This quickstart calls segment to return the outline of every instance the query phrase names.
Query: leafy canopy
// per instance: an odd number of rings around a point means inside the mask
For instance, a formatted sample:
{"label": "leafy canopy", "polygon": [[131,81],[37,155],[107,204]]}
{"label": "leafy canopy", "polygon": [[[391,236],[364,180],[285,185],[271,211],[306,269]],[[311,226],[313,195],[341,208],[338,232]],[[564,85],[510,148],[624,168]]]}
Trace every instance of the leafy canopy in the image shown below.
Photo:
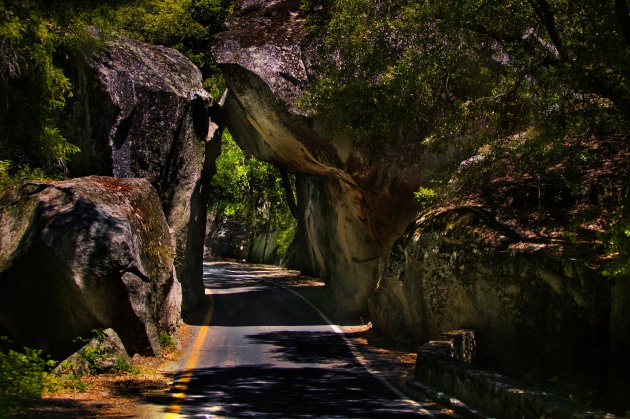
{"label": "leafy canopy", "polygon": [[293,237],[295,228],[295,221],[289,209],[282,183],[282,176],[278,169],[271,164],[259,160],[241,150],[234,141],[229,131],[225,130],[222,139],[222,154],[216,161],[217,171],[211,182],[212,194],[215,200],[213,208],[217,217],[238,220],[249,225],[253,230],[260,229],[279,230],[279,250],[281,254],[285,253]]}
{"label": "leafy canopy", "polygon": [[320,40],[319,55],[324,58],[318,76],[301,103],[332,121],[335,128],[359,139],[385,144],[410,138],[452,140],[466,138],[482,144],[534,127],[537,134],[545,133],[554,136],[593,131],[617,132],[626,129],[630,113],[630,37],[625,28],[630,16],[619,11],[625,1],[562,0],[550,2],[545,0],[497,1],[480,0],[447,2],[399,0],[306,0],[302,6],[310,16],[311,32]]}
{"label": "leafy canopy", "polygon": [[[321,116],[334,130],[378,149],[407,141],[423,141],[439,149],[455,143],[484,161],[456,173],[459,180],[474,186],[481,169],[498,170],[492,164],[509,161],[507,165],[537,181],[539,198],[541,185],[552,185],[561,192],[549,198],[573,202],[584,195],[583,185],[576,181],[586,165],[593,163],[584,151],[593,139],[628,137],[630,117],[630,17],[627,0],[459,0],[446,2],[433,0],[304,0],[303,6],[311,33],[321,59],[320,67],[301,102],[304,107]],[[630,272],[630,221],[627,212],[607,233],[612,253],[620,252],[607,271],[613,275]],[[444,183],[421,187],[415,196],[427,208],[457,197],[445,195],[448,190]],[[454,171],[435,178],[449,180]],[[569,146],[574,140],[581,142],[584,147]],[[556,207],[560,203],[552,201],[547,206]]]}

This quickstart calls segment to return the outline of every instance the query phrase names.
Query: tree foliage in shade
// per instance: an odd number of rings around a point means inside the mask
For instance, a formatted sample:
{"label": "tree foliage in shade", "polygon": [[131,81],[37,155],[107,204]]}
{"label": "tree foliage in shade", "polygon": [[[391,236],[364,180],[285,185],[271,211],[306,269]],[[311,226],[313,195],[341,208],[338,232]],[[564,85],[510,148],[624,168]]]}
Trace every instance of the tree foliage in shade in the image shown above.
{"label": "tree foliage in shade", "polygon": [[56,126],[56,113],[63,108],[66,100],[71,94],[71,85],[58,63],[57,56],[61,50],[69,45],[83,42],[80,27],[73,23],[62,26],[49,10],[36,2],[2,1],[0,5],[0,160],[13,159],[18,166],[28,164],[48,168],[64,163],[78,149],[63,138]]}
{"label": "tree foliage in shade", "polygon": [[216,99],[221,96],[225,87],[220,71],[210,53],[210,46],[212,42],[212,37],[225,29],[224,23],[228,15],[232,12],[234,0],[138,0],[129,5],[116,9],[110,9],[109,13],[102,14],[106,17],[100,20],[100,26],[105,27],[109,26],[134,38],[154,44],[167,46],[178,50],[183,53],[199,67],[204,78],[204,86]]}
{"label": "tree foliage in shade", "polygon": [[[423,141],[439,150],[441,146],[455,143],[484,160],[456,173],[460,182],[474,184],[481,168],[486,169],[495,162],[509,158],[515,167],[541,184],[555,183],[570,200],[581,199],[579,187],[566,179],[577,179],[587,164],[580,147],[566,147],[576,141],[589,145],[605,138],[627,137],[630,130],[630,18],[627,0],[461,0],[446,2],[431,0],[304,0],[303,6],[311,33],[309,40],[317,44],[321,65],[301,101],[302,105],[327,121],[334,130],[378,149],[404,141]],[[628,252],[630,231],[627,214],[601,234],[615,258],[606,272],[617,275],[629,272]],[[457,194],[445,183],[454,173],[439,175],[437,185],[424,185],[418,192],[418,198],[428,207],[440,205]],[[536,167],[522,168],[522,162],[533,161]],[[548,197],[550,207],[556,206],[555,197]],[[612,214],[621,212],[620,208],[611,209]]]}
{"label": "tree foliage in shade", "polygon": [[301,102],[335,123],[335,127],[360,139],[385,143],[412,137],[440,139],[469,138],[484,143],[529,129],[554,136],[597,131],[618,132],[626,129],[630,114],[630,46],[625,22],[629,20],[625,0],[567,0],[559,1],[537,0],[503,1],[483,0],[447,2],[399,0],[306,0],[302,6],[310,16],[311,30],[321,41],[320,54],[324,59],[318,76]]}

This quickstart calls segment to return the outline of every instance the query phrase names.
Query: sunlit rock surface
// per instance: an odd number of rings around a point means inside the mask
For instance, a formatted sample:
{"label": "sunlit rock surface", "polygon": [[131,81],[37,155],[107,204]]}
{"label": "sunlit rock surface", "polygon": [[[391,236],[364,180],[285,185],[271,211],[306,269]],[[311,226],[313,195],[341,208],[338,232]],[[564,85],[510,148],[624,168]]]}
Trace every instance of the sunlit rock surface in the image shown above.
{"label": "sunlit rock surface", "polygon": [[389,247],[415,215],[417,210],[412,194],[445,159],[425,150],[415,141],[385,149],[357,145],[351,138],[335,138],[326,135],[320,121],[308,118],[295,104],[312,70],[310,48],[302,46],[304,21],[299,9],[300,1],[238,1],[235,14],[229,22],[229,31],[219,35],[213,53],[226,78],[229,90],[224,107],[225,122],[239,145],[261,159],[278,165],[296,173],[298,180],[298,230],[289,259],[290,266],[310,275],[325,277],[330,294],[339,308],[364,310],[367,299],[374,289]]}
{"label": "sunlit rock surface", "polygon": [[201,73],[189,60],[176,50],[148,44],[119,35],[77,57],[70,57],[67,67],[73,87],[73,94],[62,117],[63,135],[82,149],[81,153],[73,156],[69,166],[70,176],[101,175],[123,177],[142,177],[148,179],[157,191],[169,224],[174,231],[177,240],[178,274],[184,288],[185,305],[194,306],[203,295],[202,270],[203,248],[209,182],[214,172],[214,162],[220,151],[220,130],[218,126],[218,104],[203,90]]}
{"label": "sunlit rock surface", "polygon": [[46,183],[30,183],[7,190],[0,198],[0,323],[17,343],[63,358],[78,348],[71,342],[78,337],[89,337],[93,329],[114,328],[130,354],[152,355],[161,353],[159,338],[160,333],[173,333],[180,318],[181,288],[173,267],[174,249],[171,236],[155,190],[145,179],[122,179],[94,176],[66,181]]}

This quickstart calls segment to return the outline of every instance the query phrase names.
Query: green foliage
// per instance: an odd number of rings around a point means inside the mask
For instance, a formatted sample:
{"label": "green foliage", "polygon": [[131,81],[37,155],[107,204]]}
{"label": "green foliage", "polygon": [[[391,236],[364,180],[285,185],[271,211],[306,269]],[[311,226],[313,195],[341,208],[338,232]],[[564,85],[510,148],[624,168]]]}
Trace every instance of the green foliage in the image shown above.
{"label": "green foliage", "polygon": [[51,175],[40,168],[32,169],[27,165],[17,169],[10,160],[0,160],[0,191],[4,190],[15,185],[16,185],[31,181],[35,181],[51,179]]}
{"label": "green foliage", "polygon": [[83,393],[87,390],[88,386],[83,380],[81,375],[70,372],[72,365],[67,364],[65,361],[60,364],[61,368],[60,372],[49,373],[45,375],[46,385],[46,393],[51,394],[61,391],[68,391]]}
{"label": "green foliage", "polygon": [[171,350],[175,348],[177,346],[172,336],[167,333],[162,333],[159,337],[160,344],[161,348],[167,350]]}
{"label": "green foliage", "polygon": [[436,189],[424,187],[420,187],[414,194],[415,199],[421,204],[422,208],[428,207],[438,202],[440,195]]}
{"label": "green foliage", "polygon": [[8,348],[11,343],[7,337],[0,337],[0,417],[12,415],[36,401],[40,399],[46,386],[46,371],[54,366],[54,361],[48,360],[41,357],[41,351],[28,348],[18,351]]}
{"label": "green foliage", "polygon": [[211,185],[215,202],[213,209],[218,217],[223,217],[249,224],[253,230],[279,231],[279,250],[281,254],[286,251],[293,238],[296,223],[291,214],[286,200],[286,196],[279,170],[271,164],[258,160],[241,150],[232,138],[229,132],[225,129],[222,140],[222,155],[216,160],[217,174],[213,177]]}
{"label": "green foliage", "polygon": [[122,357],[118,357],[115,364],[111,370],[112,373],[117,374],[123,373],[138,374],[140,371],[140,369],[131,365],[126,359]]}
{"label": "green foliage", "polygon": [[630,42],[622,36],[614,2],[571,1],[491,2],[482,0],[465,2],[354,0],[309,0],[302,7],[310,14],[311,30],[321,38],[319,53],[324,59],[317,78],[301,100],[301,104],[331,121],[334,129],[363,141],[387,145],[408,138],[431,139],[434,145],[458,139],[482,145],[536,126],[537,132],[550,138],[584,132],[617,132],[626,129],[630,112],[628,87]]}
{"label": "green foliage", "polygon": [[219,98],[225,88],[225,84],[213,58],[210,53],[209,47],[213,41],[212,36],[225,29],[224,22],[227,17],[232,11],[234,0],[140,0],[106,14],[99,25],[118,30],[134,38],[154,44],[167,46],[178,50],[183,53],[201,69],[204,80],[204,87],[214,98]]}
{"label": "green foliage", "polygon": [[603,237],[608,246],[611,259],[604,270],[603,274],[612,278],[630,275],[630,223],[627,216],[619,220],[611,227],[609,232]]}
{"label": "green foliage", "polygon": [[36,2],[2,1],[0,5],[0,115],[0,159],[11,159],[19,168],[29,164],[49,170],[58,166],[63,167],[71,155],[79,151],[77,147],[67,142],[60,133],[56,125],[56,113],[64,107],[66,100],[71,94],[70,82],[59,65],[58,55],[70,45],[78,45],[84,33],[82,27],[72,24],[63,26],[49,14],[49,10]]}
{"label": "green foliage", "polygon": [[[322,61],[314,79],[298,103],[327,124],[334,133],[363,142],[362,146],[380,150],[396,146],[398,142],[421,141],[439,151],[454,143],[470,155],[484,149],[484,164],[473,164],[464,169],[450,168],[450,174],[435,174],[436,178],[455,176],[458,184],[439,189],[426,185],[415,194],[424,208],[435,206],[461,196],[461,184],[473,190],[490,171],[502,173],[514,184],[529,190],[513,194],[505,181],[502,187],[507,199],[538,211],[535,217],[539,222],[562,207],[577,203],[589,188],[583,182],[584,166],[593,167],[599,156],[568,144],[573,139],[587,143],[593,138],[610,138],[630,132],[630,17],[615,6],[625,2],[580,0],[500,2],[481,0],[451,2],[395,0],[304,0],[302,8],[308,15],[307,23]],[[607,239],[617,261],[607,270],[612,273],[627,271],[629,240],[627,224],[619,222]]]}
{"label": "green foliage", "polygon": [[279,233],[277,241],[278,247],[278,253],[285,256],[289,248],[295,237],[296,232],[296,228],[295,223],[291,220],[287,218],[283,220],[284,222],[279,229]]}

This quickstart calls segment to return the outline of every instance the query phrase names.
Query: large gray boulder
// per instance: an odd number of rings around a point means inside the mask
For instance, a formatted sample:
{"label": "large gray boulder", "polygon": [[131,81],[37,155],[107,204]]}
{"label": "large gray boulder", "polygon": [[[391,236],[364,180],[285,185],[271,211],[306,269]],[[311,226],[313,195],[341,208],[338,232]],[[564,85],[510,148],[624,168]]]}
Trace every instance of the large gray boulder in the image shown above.
{"label": "large gray boulder", "polygon": [[154,188],[145,179],[122,179],[106,177],[87,177],[68,181],[28,183],[8,190],[0,198],[0,322],[18,344],[41,349],[56,357],[63,358],[76,350],[72,342],[78,337],[90,336],[92,330],[111,328],[116,331],[130,354],[152,355],[160,353],[159,334],[173,333],[180,318],[181,288],[173,268],[174,248],[169,229]]}
{"label": "large gray boulder", "polygon": [[[112,39],[102,39],[104,44],[69,59],[68,73],[73,85],[73,94],[61,118],[63,135],[82,149],[68,164],[70,176],[99,175],[121,177],[140,177],[148,179],[157,191],[168,222],[175,234],[177,245],[177,272],[184,289],[185,306],[194,306],[203,295],[202,270],[204,237],[209,183],[214,172],[214,161],[220,152],[219,105],[202,89],[202,75],[195,65],[176,50],[147,44],[118,34]],[[93,35],[98,38],[103,36],[93,30]]]}
{"label": "large gray boulder", "polygon": [[324,128],[324,121],[309,118],[295,103],[313,70],[311,49],[304,41],[304,19],[301,14],[299,1],[291,0],[236,1],[235,14],[228,23],[230,30],[219,35],[212,51],[225,77],[229,91],[223,107],[225,122],[237,143],[260,159],[273,163],[297,174],[298,229],[288,261],[290,266],[310,275],[325,277],[331,298],[337,306],[350,310],[362,310],[375,287],[389,249],[417,213],[418,208],[412,193],[430,179],[430,173],[436,171],[448,160],[450,156],[438,156],[420,145],[416,138],[385,150],[359,146],[353,138],[331,137]]}
{"label": "large gray boulder", "polygon": [[604,389],[608,358],[611,283],[598,272],[577,260],[561,256],[572,244],[526,239],[482,209],[474,207],[463,207],[426,215],[415,222],[395,245],[377,289],[369,303],[371,322],[382,332],[413,347],[433,339],[445,332],[461,328],[476,330],[478,360],[482,365],[491,366],[506,374],[548,383],[552,380],[565,385],[583,383]]}

